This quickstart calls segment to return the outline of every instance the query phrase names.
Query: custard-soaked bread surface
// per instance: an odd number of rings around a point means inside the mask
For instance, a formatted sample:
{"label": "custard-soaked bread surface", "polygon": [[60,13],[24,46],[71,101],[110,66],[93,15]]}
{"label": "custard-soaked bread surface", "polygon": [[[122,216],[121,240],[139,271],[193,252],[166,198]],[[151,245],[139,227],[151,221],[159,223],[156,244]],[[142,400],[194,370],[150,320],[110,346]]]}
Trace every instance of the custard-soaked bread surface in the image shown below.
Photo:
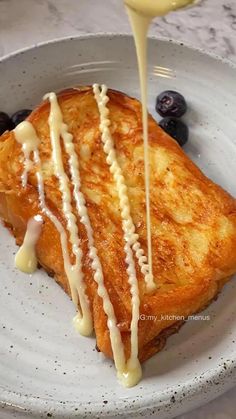
{"label": "custard-soaked bread surface", "polygon": [[[141,299],[139,329],[139,359],[143,361],[162,348],[166,338],[180,326],[174,316],[188,316],[207,306],[219,291],[226,279],[236,271],[236,200],[205,176],[188,157],[175,141],[164,132],[149,115],[150,180],[153,263],[153,271],[157,289],[151,294],[147,294],[144,279],[136,259],[136,267]],[[116,186],[107,163],[99,129],[100,117],[91,87],[68,89],[58,94],[58,101],[62,111],[64,120],[73,139],[80,164],[81,189],[85,197],[88,213],[94,234],[94,239],[103,270],[105,284],[114,308],[118,324],[121,331],[127,358],[130,350],[131,297],[126,268],[121,214]],[[108,90],[111,131],[120,165],[127,185],[132,217],[143,248],[147,255],[143,149],[141,111],[140,103],[120,92]],[[21,145],[15,140],[14,132],[7,132],[0,137],[0,216],[13,233],[18,244],[22,243],[29,218],[40,213],[36,174],[37,167],[32,166],[29,172],[27,188],[23,189],[21,181],[24,159]],[[39,151],[41,159],[47,207],[57,216],[66,230],[66,222],[62,209],[62,197],[59,189],[58,180],[54,174],[48,119],[51,105],[46,100],[27,118],[33,125],[40,139]],[[93,276],[86,232],[77,214],[73,200],[73,210],[77,220],[83,255],[82,265],[93,317],[98,349],[111,358],[112,352],[106,318]],[[49,219],[42,213],[44,221],[41,234],[36,247],[39,262],[70,295],[70,289],[64,267],[59,233]],[[62,145],[64,166],[69,178],[68,156]],[[72,262],[73,258],[68,239]]]}

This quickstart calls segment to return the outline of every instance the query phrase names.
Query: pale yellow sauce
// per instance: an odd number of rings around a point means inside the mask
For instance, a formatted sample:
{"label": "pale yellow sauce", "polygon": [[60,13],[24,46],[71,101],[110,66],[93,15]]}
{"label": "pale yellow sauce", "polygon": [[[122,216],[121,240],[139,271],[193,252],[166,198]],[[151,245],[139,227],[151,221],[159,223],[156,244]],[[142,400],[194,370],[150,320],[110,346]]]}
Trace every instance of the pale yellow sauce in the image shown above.
{"label": "pale yellow sauce", "polygon": [[186,6],[194,2],[194,0],[124,0],[129,17],[133,33],[136,48],[139,72],[141,96],[142,108],[143,140],[144,144],[144,169],[145,183],[146,205],[146,216],[147,236],[148,254],[149,276],[147,283],[147,291],[152,291],[156,285],[153,278],[152,261],[152,246],[151,223],[150,196],[150,180],[149,159],[148,130],[147,96],[147,34],[150,23],[153,17],[165,15],[169,12]]}
{"label": "pale yellow sauce", "polygon": [[43,220],[40,215],[37,215],[29,219],[26,232],[23,243],[17,253],[15,257],[15,266],[20,270],[26,273],[31,274],[37,269],[38,259],[37,261],[36,251],[35,247],[40,236]]}
{"label": "pale yellow sauce", "polygon": [[25,188],[27,184],[28,177],[28,173],[32,166],[32,163],[30,159],[31,153],[36,150],[39,144],[39,140],[37,136],[30,128],[31,124],[27,121],[24,121],[18,125],[14,130],[15,137],[18,143],[22,144],[22,150],[24,154],[24,170],[21,177],[22,183],[23,188]]}
{"label": "pale yellow sauce", "polygon": [[124,0],[125,4],[131,9],[135,10],[137,12],[141,15],[151,18],[163,16],[171,12],[197,2],[196,0]]}
{"label": "pale yellow sauce", "polygon": [[48,99],[50,103],[50,112],[48,121],[50,129],[50,136],[52,148],[52,155],[54,167],[54,172],[59,181],[59,187],[62,197],[63,212],[67,223],[67,229],[69,233],[69,237],[72,247],[72,251],[75,257],[75,263],[72,267],[71,287],[72,299],[78,310],[76,321],[76,328],[85,335],[91,334],[93,329],[92,317],[89,305],[89,301],[86,294],[86,288],[84,280],[84,275],[82,269],[82,251],[80,245],[80,241],[78,233],[77,221],[72,209],[72,197],[70,189],[70,182],[64,168],[60,140],[61,136],[67,149],[72,154],[69,162],[70,164],[71,172],[73,173],[74,162],[73,158],[75,154],[72,142],[72,135],[68,133],[67,126],[63,121],[62,113],[58,103],[56,94],[52,92],[44,96],[44,100]]}
{"label": "pale yellow sauce", "polygon": [[[107,87],[104,85],[100,86],[94,83],[93,87],[94,95],[97,102],[100,115],[100,128],[104,151],[107,156],[106,160],[109,166],[115,181],[119,199],[124,237],[125,244],[124,248],[126,256],[125,260],[127,265],[128,281],[130,285],[132,309],[132,317],[130,329],[131,333],[131,354],[127,364],[123,365],[121,369],[117,367],[118,377],[124,386],[130,387],[136,384],[140,379],[142,375],[141,367],[138,358],[138,332],[139,310],[140,301],[138,283],[136,275],[135,262],[132,247],[138,244],[139,252],[141,248],[138,241],[138,236],[135,232],[135,228],[130,213],[130,207],[124,178],[118,162],[113,139],[109,128],[110,124],[109,114],[109,110],[107,106],[109,99],[107,95]],[[121,346],[116,344],[113,349],[114,360],[121,350]],[[143,252],[142,253],[145,262],[142,261],[142,266],[147,262]]]}
{"label": "pale yellow sauce", "polygon": [[140,84],[142,104],[142,117],[143,131],[144,153],[144,171],[146,203],[146,215],[147,237],[148,254],[149,276],[148,281],[146,281],[148,291],[152,291],[156,286],[153,278],[152,263],[152,247],[151,224],[150,197],[150,181],[149,158],[148,135],[148,127],[147,104],[147,71],[146,67],[147,43],[147,33],[150,19],[138,14],[129,8],[127,8],[131,23],[136,46],[140,79]]}
{"label": "pale yellow sauce", "polygon": [[[70,285],[72,298],[77,308],[78,306],[78,297],[76,287],[78,279],[76,270],[70,261],[70,257],[68,248],[66,231],[58,219],[48,208],[45,202],[44,183],[42,172],[41,161],[38,148],[40,140],[32,124],[28,121],[24,121],[17,126],[14,131],[16,141],[21,144],[23,150],[26,143],[28,148],[32,150],[33,154],[31,162],[37,168],[36,175],[38,184],[39,202],[41,210],[51,221],[53,223],[60,235],[61,245],[65,271]],[[77,325],[82,335],[87,336],[91,334],[93,329],[92,318],[90,311],[89,306],[85,317],[81,315],[78,308],[78,320]],[[27,260],[25,260],[25,264],[27,265]],[[23,182],[23,176],[22,178],[22,184]]]}

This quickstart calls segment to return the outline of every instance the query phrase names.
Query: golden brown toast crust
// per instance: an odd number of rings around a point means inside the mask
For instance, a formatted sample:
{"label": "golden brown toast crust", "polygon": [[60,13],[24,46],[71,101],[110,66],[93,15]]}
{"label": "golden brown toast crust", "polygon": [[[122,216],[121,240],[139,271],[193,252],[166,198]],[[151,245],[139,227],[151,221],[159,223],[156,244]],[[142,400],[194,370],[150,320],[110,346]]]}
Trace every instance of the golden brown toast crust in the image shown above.
{"label": "golden brown toast crust", "polygon": [[[139,320],[139,357],[142,362],[161,349],[162,344],[157,344],[158,339],[168,333],[166,328],[175,327],[176,321],[173,316],[187,316],[198,311],[209,303],[217,293],[224,279],[236,272],[236,200],[204,176],[202,172],[189,159],[175,141],[162,131],[155,121],[149,116],[149,131],[151,178],[151,202],[153,261],[153,270],[158,289],[151,295],[145,294],[144,279],[136,263],[141,299],[140,313],[145,320]],[[119,206],[115,185],[106,162],[99,131],[99,114],[91,87],[67,89],[57,95],[64,119],[73,135],[76,151],[79,155],[82,190],[85,196],[96,245],[103,269],[105,282],[118,320],[127,355],[129,354],[131,309],[129,288],[125,262],[124,243]],[[131,208],[131,212],[142,247],[146,250],[145,201],[143,170],[143,152],[141,110],[139,102],[119,92],[108,90],[111,129],[121,167],[127,184]],[[30,173],[27,188],[23,189],[21,183],[23,160],[21,146],[15,141],[13,132],[6,132],[0,139],[0,216],[11,228],[18,244],[22,243],[28,219],[39,212],[37,185],[34,168]],[[27,118],[34,126],[41,141],[39,149],[43,167],[47,205],[67,228],[61,207],[61,197],[50,160],[51,154],[48,120],[50,105],[46,100]],[[112,357],[109,335],[100,297],[98,297],[88,254],[87,239],[84,228],[77,217],[83,253],[83,269],[92,309],[98,348],[106,355]],[[62,254],[58,232],[49,220],[44,216],[42,233],[37,245],[38,262],[48,271],[55,274],[56,281],[70,294],[68,282],[64,271]],[[63,160],[69,177],[68,158],[63,150]],[[173,319],[163,319],[167,315]]]}

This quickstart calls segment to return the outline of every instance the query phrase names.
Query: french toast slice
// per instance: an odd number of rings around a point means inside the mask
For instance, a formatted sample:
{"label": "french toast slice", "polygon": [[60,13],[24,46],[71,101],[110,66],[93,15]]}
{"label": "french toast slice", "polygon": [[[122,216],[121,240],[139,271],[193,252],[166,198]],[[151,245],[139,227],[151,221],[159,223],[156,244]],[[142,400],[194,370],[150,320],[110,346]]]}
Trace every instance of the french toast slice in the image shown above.
{"label": "french toast slice", "polygon": [[[184,318],[203,309],[212,301],[228,278],[236,271],[236,200],[206,177],[187,156],[175,141],[160,128],[153,118],[149,115],[150,180],[153,262],[153,272],[157,290],[147,294],[143,275],[136,260],[136,268],[141,301],[139,327],[139,358],[141,362],[149,358],[163,347],[167,337],[182,325],[176,318]],[[124,239],[118,196],[113,178],[109,170],[102,144],[99,128],[100,117],[92,87],[66,89],[57,95],[64,121],[73,137],[75,147],[80,163],[81,189],[85,197],[89,217],[94,233],[94,241],[102,266],[105,284],[115,311],[127,358],[130,352],[131,299],[125,260]],[[143,150],[141,107],[138,101],[120,92],[108,89],[111,130],[118,158],[127,187],[132,216],[141,245],[147,255]],[[40,213],[36,174],[36,167],[31,167],[26,188],[22,187],[21,178],[24,160],[22,150],[12,131],[4,133],[0,138],[0,216],[20,245],[23,241],[28,220],[33,216]],[[66,222],[62,209],[62,198],[51,160],[52,154],[48,121],[50,104],[44,100],[28,118],[33,125],[40,139],[39,152],[41,157],[47,207],[52,211],[66,229]],[[76,217],[83,254],[82,264],[86,285],[86,290],[92,311],[98,349],[111,358],[112,353],[107,321],[93,276],[86,232],[76,212],[75,202],[73,202],[73,212]],[[59,233],[49,219],[42,213],[44,222],[36,248],[38,260],[70,296],[70,289],[64,268]],[[62,146],[64,166],[69,179],[68,156]],[[68,239],[71,262],[73,257]]]}

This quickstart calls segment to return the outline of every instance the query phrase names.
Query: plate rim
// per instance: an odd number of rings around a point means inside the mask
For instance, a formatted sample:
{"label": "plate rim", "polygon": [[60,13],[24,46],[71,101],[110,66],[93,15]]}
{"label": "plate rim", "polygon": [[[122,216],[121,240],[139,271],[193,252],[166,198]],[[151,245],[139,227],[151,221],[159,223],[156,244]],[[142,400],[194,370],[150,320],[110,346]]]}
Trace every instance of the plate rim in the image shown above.
{"label": "plate rim", "polygon": [[[38,415],[43,413],[41,408],[45,409],[44,414],[50,412],[55,412],[58,418],[70,414],[70,417],[94,417],[94,414],[100,414],[105,417],[109,418],[114,417],[127,418],[127,413],[129,417],[141,418],[146,411],[147,416],[152,413],[167,413],[172,406],[175,410],[175,416],[181,414],[210,402],[232,388],[236,384],[228,380],[230,375],[232,376],[234,371],[236,378],[236,359],[232,358],[218,364],[217,368],[209,368],[197,378],[204,381],[201,383],[195,382],[195,386],[191,386],[195,379],[189,379],[183,385],[171,387],[162,392],[162,399],[152,397],[154,393],[149,393],[141,402],[139,398],[132,404],[132,408],[130,411],[128,404],[130,398],[125,399],[126,403],[121,399],[112,402],[112,406],[101,403],[81,403],[77,401],[66,401],[64,405],[57,400],[33,396],[23,395],[17,392],[9,391],[0,386],[2,393],[1,398],[4,394],[7,396],[15,395],[14,403],[8,399],[0,400],[0,406],[10,410],[14,409],[14,412],[25,412]],[[205,385],[208,389],[208,398],[202,402],[203,390]],[[170,400],[173,396],[176,398],[174,403]],[[219,390],[217,394],[213,391],[216,387]],[[225,368],[226,363],[230,364],[230,367]],[[188,404],[183,407],[182,401]],[[195,401],[194,405],[190,406],[193,400]],[[201,398],[201,404],[197,403]],[[186,394],[183,399],[182,394]],[[134,395],[130,399],[134,400]],[[192,387],[190,391],[188,387]],[[222,382],[219,382],[219,377]]]}
{"label": "plate rim", "polygon": [[[119,33],[113,32],[96,32],[98,33],[78,34],[80,35],[58,37],[36,43],[22,48],[17,49],[0,57],[0,64],[9,59],[21,55],[37,48],[48,46],[55,44],[83,39],[83,40],[97,38],[129,38],[133,38],[132,34],[128,32],[123,32]],[[222,63],[230,66],[231,68],[236,69],[236,62],[229,59],[221,56],[213,52],[203,48],[194,46],[193,44],[177,40],[164,36],[148,35],[148,39],[155,40],[165,43],[169,42],[174,45],[188,49],[199,53],[202,55],[206,55]]]}
{"label": "plate rim", "polygon": [[[88,402],[68,401],[65,406],[57,400],[52,400],[49,398],[39,398],[36,396],[30,396],[8,390],[0,385],[1,392],[0,407],[20,412],[29,412],[32,414],[42,414],[42,408],[47,412],[56,412],[57,416],[61,417],[67,414],[79,416],[85,415],[85,406],[90,412],[92,418],[95,413],[101,414],[105,417],[126,417],[127,412],[131,418],[135,415],[136,419],[141,416],[146,412],[153,411],[157,414],[157,409],[160,408],[160,413],[167,412],[167,408],[171,406],[170,397],[175,395],[176,402],[172,404],[176,414],[185,413],[190,409],[195,407],[190,405],[194,398],[196,407],[199,403],[202,398],[202,387],[208,388],[208,402],[219,396],[231,388],[236,384],[233,380],[234,375],[236,376],[236,359],[232,357],[207,370],[199,376],[200,383],[193,378],[181,385],[168,388],[162,393],[162,400],[154,396],[154,392],[145,395],[145,399],[136,398],[129,412],[127,403],[122,398],[112,402],[112,405],[105,405],[101,402],[88,404]],[[40,48],[57,44],[83,40],[115,38],[132,38],[131,33],[100,32],[98,33],[61,37],[38,43],[13,51],[0,57],[0,65],[11,59]],[[202,48],[196,47],[190,44],[165,37],[158,37],[153,35],[148,37],[150,40],[157,41],[167,44],[170,42],[177,46],[211,58],[227,66],[236,71],[236,63],[228,59]],[[185,406],[181,408],[181,395],[185,390],[188,394],[184,400]],[[224,368],[227,361],[229,365],[227,369]],[[130,398],[125,399],[129,403]],[[215,381],[220,378],[221,382]],[[131,396],[133,401],[135,396]]]}

